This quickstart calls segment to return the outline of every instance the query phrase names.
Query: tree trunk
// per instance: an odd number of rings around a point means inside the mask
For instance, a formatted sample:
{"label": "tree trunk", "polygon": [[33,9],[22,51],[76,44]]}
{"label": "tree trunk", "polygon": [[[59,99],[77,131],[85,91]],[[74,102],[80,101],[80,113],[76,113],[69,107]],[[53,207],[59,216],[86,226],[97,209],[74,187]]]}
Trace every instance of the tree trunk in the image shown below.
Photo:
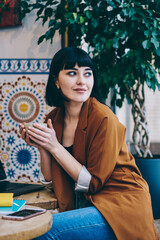
{"label": "tree trunk", "polygon": [[127,97],[129,98],[131,105],[131,110],[133,118],[134,124],[134,128],[132,138],[135,148],[136,151],[139,157],[147,157],[148,154],[151,158],[152,156],[152,154],[150,150],[150,142],[148,126],[146,118],[145,100],[144,87],[144,83],[143,85],[140,81],[140,79],[138,79],[135,84],[133,88],[129,89],[127,86]]}

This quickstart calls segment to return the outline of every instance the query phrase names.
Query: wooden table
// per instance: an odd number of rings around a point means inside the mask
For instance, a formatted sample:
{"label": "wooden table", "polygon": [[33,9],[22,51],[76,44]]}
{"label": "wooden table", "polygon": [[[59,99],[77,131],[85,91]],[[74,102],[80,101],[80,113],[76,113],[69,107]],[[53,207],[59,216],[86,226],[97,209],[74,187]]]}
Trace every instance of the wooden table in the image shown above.
{"label": "wooden table", "polygon": [[36,192],[34,192],[22,195],[13,198],[16,199],[26,200],[26,204],[29,205],[35,206],[47,209],[48,210],[53,210],[57,208],[58,206],[57,200],[54,193],[50,190],[46,188],[46,189]]}
{"label": "wooden table", "polygon": [[[41,235],[49,231],[52,225],[52,215],[48,210],[47,212],[41,215],[22,221],[4,220],[0,218],[0,240],[27,240],[32,239]],[[30,207],[39,209],[37,207],[29,205],[25,205],[24,209],[25,208],[27,207],[32,208]]]}

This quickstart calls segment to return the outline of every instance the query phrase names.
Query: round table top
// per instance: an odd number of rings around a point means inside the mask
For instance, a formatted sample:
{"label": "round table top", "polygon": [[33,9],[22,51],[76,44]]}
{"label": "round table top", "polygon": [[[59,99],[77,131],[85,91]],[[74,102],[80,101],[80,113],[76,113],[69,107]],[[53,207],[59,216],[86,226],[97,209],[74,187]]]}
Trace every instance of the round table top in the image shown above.
{"label": "round table top", "polygon": [[[52,225],[52,215],[51,213],[47,211],[46,213],[39,215],[23,221],[7,220],[2,219],[0,215],[0,240],[22,240],[32,239],[36,237],[40,236],[50,230],[50,229]],[[38,207],[28,205],[27,207],[27,205],[23,208],[32,208],[41,209]]]}

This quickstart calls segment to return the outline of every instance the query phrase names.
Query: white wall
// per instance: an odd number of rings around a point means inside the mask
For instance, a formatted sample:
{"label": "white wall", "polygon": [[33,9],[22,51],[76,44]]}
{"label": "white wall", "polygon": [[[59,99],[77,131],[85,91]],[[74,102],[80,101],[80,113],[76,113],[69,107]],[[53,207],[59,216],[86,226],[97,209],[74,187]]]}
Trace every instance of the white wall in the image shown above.
{"label": "white wall", "polygon": [[[148,124],[148,128],[150,135],[150,141],[153,142],[160,142],[160,93],[156,88],[156,91],[154,92],[148,88],[146,86],[145,89],[145,99],[146,115]],[[127,127],[127,141],[131,141],[132,137],[133,125],[133,120],[131,112],[131,106],[128,105],[126,101],[125,102],[120,110],[118,107],[116,110],[116,114],[121,122]]]}
{"label": "white wall", "polygon": [[52,58],[55,52],[61,48],[61,43],[60,38],[58,34],[55,35],[54,40],[52,45],[51,46],[50,41],[44,42],[38,46],[37,42],[39,37],[40,36],[45,33],[45,31],[47,28],[47,24],[42,27],[41,22],[42,21],[35,22],[36,17],[34,13],[29,13],[23,20],[22,26],[5,28],[1,28],[0,31],[0,58]]}

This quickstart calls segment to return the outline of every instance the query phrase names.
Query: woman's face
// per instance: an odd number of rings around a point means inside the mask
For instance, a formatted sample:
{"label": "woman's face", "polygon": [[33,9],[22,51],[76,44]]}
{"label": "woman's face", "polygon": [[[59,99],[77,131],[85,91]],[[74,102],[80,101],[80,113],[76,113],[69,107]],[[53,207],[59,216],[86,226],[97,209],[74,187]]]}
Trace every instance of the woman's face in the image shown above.
{"label": "woman's face", "polygon": [[70,69],[64,69],[60,71],[58,77],[56,81],[56,84],[57,88],[60,88],[64,96],[69,100],[73,102],[82,103],[86,101],[90,96],[93,86],[94,82],[92,69],[88,67],[80,67],[76,64],[74,68]]}

